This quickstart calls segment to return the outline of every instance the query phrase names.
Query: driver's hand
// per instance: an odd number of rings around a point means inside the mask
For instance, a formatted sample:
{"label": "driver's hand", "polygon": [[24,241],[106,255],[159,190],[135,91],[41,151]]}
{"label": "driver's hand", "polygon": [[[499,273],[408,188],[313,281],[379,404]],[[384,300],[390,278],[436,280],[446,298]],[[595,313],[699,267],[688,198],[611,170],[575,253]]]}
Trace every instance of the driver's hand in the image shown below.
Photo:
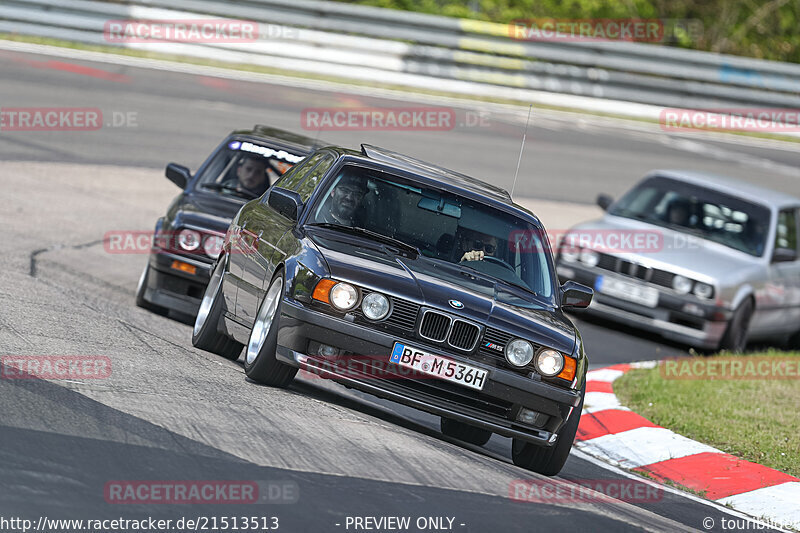
{"label": "driver's hand", "polygon": [[471,251],[465,252],[460,261],[479,261],[483,260],[485,254],[484,251],[480,251],[473,250]]}

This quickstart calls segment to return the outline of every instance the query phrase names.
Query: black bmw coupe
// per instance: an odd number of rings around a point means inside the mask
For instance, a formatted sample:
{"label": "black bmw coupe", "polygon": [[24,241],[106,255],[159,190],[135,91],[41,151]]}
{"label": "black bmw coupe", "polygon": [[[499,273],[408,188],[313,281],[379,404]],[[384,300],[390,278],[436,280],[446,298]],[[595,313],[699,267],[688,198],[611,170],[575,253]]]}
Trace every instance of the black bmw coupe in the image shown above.
{"label": "black bmw coupe", "polygon": [[193,175],[188,168],[171,162],[166,168],[166,177],[183,189],[156,224],[151,253],[139,280],[136,296],[136,305],[161,314],[171,312],[179,318],[187,317],[193,321],[211,272],[211,266],[221,251],[225,233],[232,219],[244,203],[260,196],[288,170],[301,161],[313,150],[315,140],[282,130],[258,125],[251,130],[236,131],[228,135]]}
{"label": "black bmw coupe", "polygon": [[568,457],[581,414],[588,362],[579,332],[562,311],[566,307],[588,307],[593,290],[570,281],[559,287],[547,234],[536,216],[514,203],[507,191],[453,171],[380,148],[363,145],[361,152],[335,147],[321,148],[288,172],[261,197],[244,205],[232,222],[197,315],[192,339],[194,346],[235,360],[245,351],[244,369],[250,379],[280,388],[290,384],[298,370],[441,416],[443,434],[483,446],[493,433],[512,438],[514,463],[546,475],[557,475]]}

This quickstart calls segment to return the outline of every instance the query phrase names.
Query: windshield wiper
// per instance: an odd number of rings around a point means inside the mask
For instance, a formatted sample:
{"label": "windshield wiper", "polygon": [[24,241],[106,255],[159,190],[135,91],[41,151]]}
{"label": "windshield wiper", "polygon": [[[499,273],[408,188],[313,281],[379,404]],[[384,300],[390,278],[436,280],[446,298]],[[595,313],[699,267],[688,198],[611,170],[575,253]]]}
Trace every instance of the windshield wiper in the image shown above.
{"label": "windshield wiper", "polygon": [[314,223],[306,225],[313,227],[322,227],[341,231],[366,237],[378,242],[389,245],[414,254],[418,256],[421,255],[420,250],[416,247],[407,243],[379,233],[357,227],[334,223]]}
{"label": "windshield wiper", "polygon": [[541,299],[543,297],[528,287],[528,286],[505,279],[493,276],[467,265],[459,263],[454,263],[440,259],[422,256],[427,260],[437,262],[456,267],[460,270],[462,275],[471,276],[474,272],[481,279],[489,282],[505,284],[520,289]]}
{"label": "windshield wiper", "polygon": [[212,190],[223,190],[229,192],[246,199],[253,199],[259,197],[252,193],[245,191],[238,190],[235,186],[227,184],[221,183],[206,183],[199,186]]}

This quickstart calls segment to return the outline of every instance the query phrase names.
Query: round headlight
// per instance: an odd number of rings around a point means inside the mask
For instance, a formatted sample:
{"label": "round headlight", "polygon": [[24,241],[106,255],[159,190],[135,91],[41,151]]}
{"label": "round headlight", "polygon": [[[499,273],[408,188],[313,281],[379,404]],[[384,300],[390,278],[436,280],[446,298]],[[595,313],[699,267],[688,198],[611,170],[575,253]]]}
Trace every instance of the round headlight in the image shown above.
{"label": "round headlight", "polygon": [[199,248],[201,241],[201,236],[199,232],[187,229],[182,229],[178,235],[178,243],[181,248],[187,251],[193,251]]}
{"label": "round headlight", "polygon": [[710,299],[713,294],[713,287],[708,284],[698,282],[696,283],[693,291],[695,295],[701,298],[706,299]]}
{"label": "round headlight", "polygon": [[389,313],[390,307],[388,299],[384,295],[373,292],[364,297],[361,307],[364,314],[368,319],[375,320],[383,319]]}
{"label": "round headlight", "polygon": [[216,235],[208,235],[204,240],[203,245],[203,249],[206,255],[213,259],[217,259],[221,253],[224,240],[223,238]]}
{"label": "round headlight", "polygon": [[672,286],[675,291],[681,294],[688,294],[692,289],[692,281],[684,276],[676,275],[672,282]]}
{"label": "round headlight", "polygon": [[358,293],[354,286],[347,283],[340,282],[333,286],[330,291],[329,296],[330,302],[338,309],[344,311],[351,309],[356,305],[358,298]]}
{"label": "round headlight", "polygon": [[575,262],[579,259],[580,255],[580,248],[570,245],[564,245],[560,252],[560,257],[566,262]]}
{"label": "round headlight", "polygon": [[586,249],[582,249],[580,256],[580,260],[584,263],[591,267],[595,267],[599,261],[599,254],[592,250]]}
{"label": "round headlight", "polygon": [[533,358],[534,353],[532,345],[527,341],[520,339],[514,339],[506,345],[504,352],[508,362],[515,366],[523,367],[530,363]]}
{"label": "round headlight", "polygon": [[563,370],[564,364],[564,358],[562,354],[557,351],[550,349],[543,349],[537,355],[535,361],[535,365],[540,374],[549,377],[555,376]]}

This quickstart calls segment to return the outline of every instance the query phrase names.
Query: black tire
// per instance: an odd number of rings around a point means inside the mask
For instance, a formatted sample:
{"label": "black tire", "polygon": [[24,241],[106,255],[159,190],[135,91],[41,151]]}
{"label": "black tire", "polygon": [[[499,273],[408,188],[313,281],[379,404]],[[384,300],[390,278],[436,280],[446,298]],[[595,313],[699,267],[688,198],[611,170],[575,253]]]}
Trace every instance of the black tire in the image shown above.
{"label": "black tire", "polygon": [[192,336],[192,343],[196,348],[216,354],[233,361],[237,360],[242,351],[243,345],[218,332],[218,325],[223,313],[224,300],[221,296],[222,278],[224,267],[225,258],[221,257],[215,266],[210,280],[203,297],[194,325]]}
{"label": "black tire", "polygon": [[586,387],[585,383],[581,392],[582,396],[579,406],[573,410],[568,421],[559,434],[556,443],[549,447],[539,446],[514,438],[512,442],[512,459],[514,464],[521,467],[546,476],[555,476],[561,471],[569,455],[578,427],[583,405]]}
{"label": "black tire", "polygon": [[441,431],[444,435],[472,444],[479,446],[485,445],[490,439],[492,435],[491,431],[476,427],[470,425],[453,419],[442,417],[440,425]]}
{"label": "black tire", "polygon": [[743,353],[747,344],[747,336],[749,325],[753,312],[753,299],[747,298],[734,312],[721,341],[719,346],[719,350],[725,350],[734,353]]}
{"label": "black tire", "polygon": [[139,280],[136,293],[135,302],[137,306],[162,316],[166,316],[169,311],[167,308],[153,304],[145,299],[145,293],[147,288],[150,268],[149,263],[145,265]]}
{"label": "black tire", "polygon": [[284,388],[292,382],[298,370],[297,368],[283,363],[276,358],[277,340],[277,333],[285,284],[285,275],[282,269],[276,273],[271,282],[264,298],[259,307],[248,344],[245,353],[245,373],[250,379],[263,384],[275,387]]}

